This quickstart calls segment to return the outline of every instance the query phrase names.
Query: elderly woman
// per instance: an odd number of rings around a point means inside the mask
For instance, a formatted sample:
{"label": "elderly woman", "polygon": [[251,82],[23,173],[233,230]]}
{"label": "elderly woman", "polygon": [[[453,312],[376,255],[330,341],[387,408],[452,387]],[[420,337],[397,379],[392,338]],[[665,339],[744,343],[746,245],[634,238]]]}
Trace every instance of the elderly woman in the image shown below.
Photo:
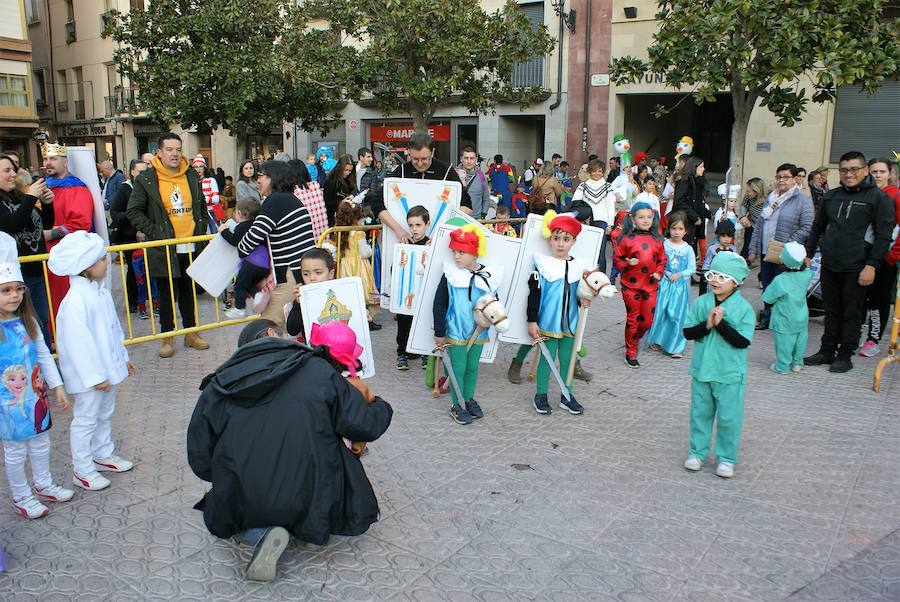
{"label": "elderly woman", "polygon": [[[10,235],[17,243],[19,257],[43,254],[47,252],[44,233],[51,230],[54,224],[53,194],[42,178],[30,184],[26,193],[17,189],[18,169],[13,159],[6,155],[0,155],[0,230]],[[44,337],[48,342],[52,341],[49,325],[49,307],[41,262],[22,264],[22,272],[34,306],[40,320]],[[36,206],[39,200],[41,204],[40,210]]]}
{"label": "elderly woman", "polygon": [[[793,164],[783,164],[776,169],[775,187],[766,200],[754,228],[749,250],[748,260],[752,262],[759,256],[764,257],[770,244],[774,242],[786,243],[792,241],[804,244],[811,230],[814,217],[814,207],[811,199],[803,193],[796,183],[797,169]],[[780,263],[774,263],[763,260],[760,264],[759,277],[764,290],[782,270]],[[761,331],[768,328],[771,305],[765,304],[756,328]]]}

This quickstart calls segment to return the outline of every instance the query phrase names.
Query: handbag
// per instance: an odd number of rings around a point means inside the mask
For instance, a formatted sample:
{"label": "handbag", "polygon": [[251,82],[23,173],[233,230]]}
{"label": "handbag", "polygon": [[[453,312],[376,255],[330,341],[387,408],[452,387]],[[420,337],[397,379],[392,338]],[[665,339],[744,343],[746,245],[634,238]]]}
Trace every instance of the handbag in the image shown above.
{"label": "handbag", "polygon": [[766,252],[762,261],[779,265],[783,263],[781,259],[781,254],[784,248],[784,243],[773,239],[769,241],[769,242],[766,248]]}

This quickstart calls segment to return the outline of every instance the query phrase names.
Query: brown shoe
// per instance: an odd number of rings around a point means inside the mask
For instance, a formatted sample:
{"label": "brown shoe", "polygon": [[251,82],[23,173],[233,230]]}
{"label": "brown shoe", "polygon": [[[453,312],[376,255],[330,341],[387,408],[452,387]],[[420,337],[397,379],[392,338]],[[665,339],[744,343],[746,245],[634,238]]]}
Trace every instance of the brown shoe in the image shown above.
{"label": "brown shoe", "polygon": [[201,337],[199,333],[189,333],[184,336],[184,346],[199,350],[206,350],[210,347],[208,343]]}
{"label": "brown shoe", "polygon": [[159,353],[159,358],[170,358],[175,354],[174,345],[174,337],[163,338]]}

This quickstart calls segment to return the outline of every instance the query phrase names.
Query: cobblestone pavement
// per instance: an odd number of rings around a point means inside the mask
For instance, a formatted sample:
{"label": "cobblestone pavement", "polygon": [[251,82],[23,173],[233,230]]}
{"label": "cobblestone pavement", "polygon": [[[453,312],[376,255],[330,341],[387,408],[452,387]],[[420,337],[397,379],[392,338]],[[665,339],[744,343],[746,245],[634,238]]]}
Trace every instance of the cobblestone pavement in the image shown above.
{"label": "cobblestone pavement", "polygon": [[[593,384],[576,389],[587,412],[579,418],[560,411],[541,417],[531,409],[531,385],[510,386],[504,375],[514,349],[503,348],[494,366],[483,365],[479,397],[486,417],[467,428],[453,424],[447,414],[449,398],[431,399],[420,370],[394,371],[394,324],[385,313],[378,318],[386,327],[374,335],[379,354],[373,388],[395,406],[394,424],[363,460],[381,505],[382,517],[362,538],[334,538],[324,547],[295,543],[287,548],[274,584],[249,584],[241,576],[251,551],[209,535],[193,506],[206,488],[185,464],[184,434],[201,379],[232,352],[238,329],[223,329],[206,335],[214,347],[205,353],[178,347],[174,360],[159,360],[154,344],[131,350],[141,372],[122,387],[113,426],[120,453],[138,462],[132,473],[112,476],[113,487],[101,493],[78,492],[73,502],[54,506],[47,518],[31,522],[18,517],[6,502],[0,508],[0,541],[7,551],[8,573],[0,575],[0,600],[144,599],[287,600],[783,600],[900,600],[900,448],[900,370],[889,374],[880,396],[870,390],[874,360],[858,358],[851,373],[836,376],[818,367],[784,377],[769,372],[773,349],[770,333],[758,333],[751,348],[741,463],[733,480],[715,478],[710,463],[697,475],[680,468],[687,449],[689,398],[688,358],[677,360],[644,351],[641,371],[629,370],[622,361],[623,302],[615,299],[592,309],[585,366],[595,374]],[[67,435],[70,416],[56,412],[51,463],[57,481],[67,483],[71,477]],[[815,351],[822,324],[814,320],[809,351]],[[755,302],[759,290],[748,284],[746,294]]]}

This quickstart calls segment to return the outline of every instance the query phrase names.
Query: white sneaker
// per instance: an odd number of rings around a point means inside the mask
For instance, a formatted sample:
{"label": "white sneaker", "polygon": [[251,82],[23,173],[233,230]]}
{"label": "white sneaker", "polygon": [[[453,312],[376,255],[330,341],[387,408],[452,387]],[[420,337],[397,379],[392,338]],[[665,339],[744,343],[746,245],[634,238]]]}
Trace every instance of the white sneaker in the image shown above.
{"label": "white sneaker", "polygon": [[802,366],[800,365],[795,365],[797,364],[793,365],[792,364],[791,371],[797,373],[801,372],[802,368]]}
{"label": "white sneaker", "polygon": [[77,473],[73,473],[73,484],[83,489],[90,491],[97,491],[102,490],[110,486],[110,481],[96,471],[88,475],[82,476]]}
{"label": "white sneaker", "polygon": [[49,509],[43,504],[32,494],[18,500],[13,499],[12,503],[20,515],[29,519],[35,519],[43,517],[49,513]]}
{"label": "white sneaker", "polygon": [[274,527],[269,529],[256,546],[245,575],[248,580],[260,582],[270,582],[276,577],[277,562],[284,551],[290,540],[290,534],[283,527]]}
{"label": "white sneaker", "polygon": [[715,471],[716,475],[722,478],[729,478],[733,477],[734,473],[734,464],[729,462],[719,462],[717,466]]}
{"label": "white sneaker", "polygon": [[224,315],[229,319],[238,319],[246,317],[247,313],[245,309],[232,308],[224,312]]}
{"label": "white sneaker", "polygon": [[684,463],[684,468],[690,471],[695,472],[701,470],[703,463],[701,459],[693,455],[689,455]]}
{"label": "white sneaker", "polygon": [[93,459],[95,468],[98,472],[107,471],[120,473],[129,471],[133,468],[134,464],[130,461],[113,454],[107,458],[101,459]]}
{"label": "white sneaker", "polygon": [[61,486],[54,483],[47,487],[48,488],[41,489],[36,486],[34,488],[34,492],[41,500],[51,502],[66,502],[72,499],[75,493],[73,490],[64,488]]}

